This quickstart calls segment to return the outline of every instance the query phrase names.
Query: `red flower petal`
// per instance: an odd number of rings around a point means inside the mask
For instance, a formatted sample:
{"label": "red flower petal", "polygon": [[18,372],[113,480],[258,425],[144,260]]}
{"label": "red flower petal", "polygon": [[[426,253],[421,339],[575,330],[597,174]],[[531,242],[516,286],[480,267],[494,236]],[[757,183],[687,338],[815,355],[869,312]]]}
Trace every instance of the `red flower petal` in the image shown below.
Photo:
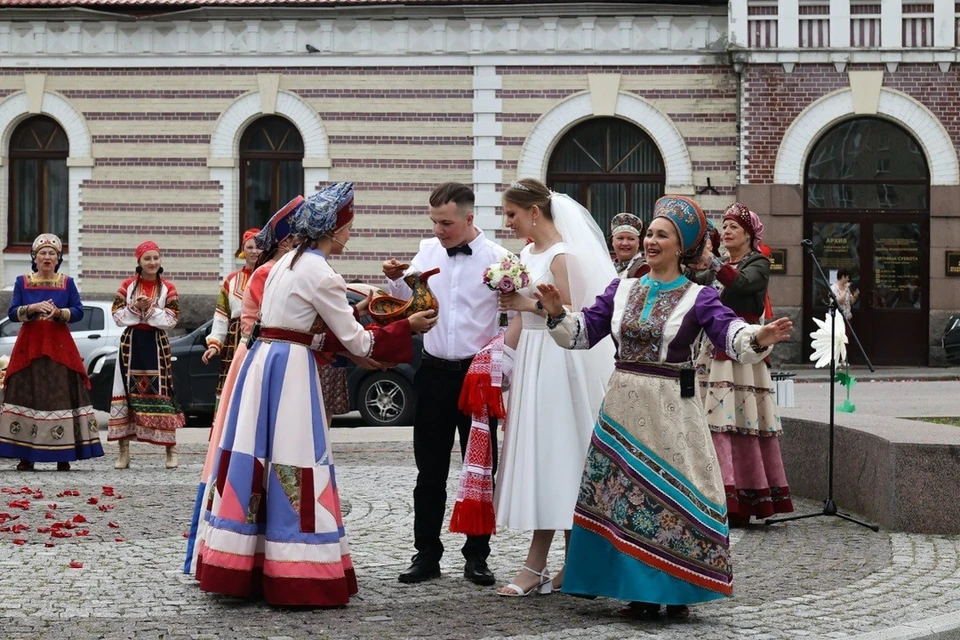
{"label": "red flower petal", "polygon": [[18,491],[11,488],[5,487],[1,489],[0,488],[0,492],[7,494],[13,494],[18,493]]}
{"label": "red flower petal", "polygon": [[29,525],[24,524],[20,524],[14,525],[12,528],[12,532],[15,533],[19,533],[30,529]]}
{"label": "red flower petal", "polygon": [[49,509],[53,510],[57,509],[57,504],[55,503],[49,503],[48,506]]}
{"label": "red flower petal", "polygon": [[53,547],[56,545],[52,542],[45,542],[44,545],[46,547]]}
{"label": "red flower petal", "polygon": [[72,568],[83,568],[83,563],[81,562],[75,561],[71,561],[69,565]]}
{"label": "red flower petal", "polygon": [[56,517],[52,512],[48,512],[45,514],[45,518],[48,519],[56,519]]}
{"label": "red flower petal", "polygon": [[72,519],[73,522],[78,523],[83,523],[87,522],[86,518],[81,514],[76,514]]}
{"label": "red flower petal", "polygon": [[64,522],[62,526],[67,529],[72,529],[76,528],[77,525],[72,521],[69,520]]}
{"label": "red flower petal", "polygon": [[0,527],[0,532],[7,533],[12,531],[12,527]]}
{"label": "red flower petal", "polygon": [[115,542],[116,542],[120,543],[124,541],[123,538],[118,538],[120,537],[116,538],[115,537]]}
{"label": "red flower petal", "polygon": [[89,530],[85,529],[80,529],[75,532],[76,537],[84,537],[90,534]]}
{"label": "red flower petal", "polygon": [[26,539],[14,539],[12,542],[16,545],[20,546],[24,545],[27,541]]}
{"label": "red flower petal", "polygon": [[35,490],[32,489],[28,487],[25,486],[20,489],[19,493],[22,494],[30,494],[34,493]]}
{"label": "red flower petal", "polygon": [[96,505],[99,501],[97,497],[90,497],[87,501],[87,503],[92,505]]}
{"label": "red flower petal", "polygon": [[53,530],[49,527],[38,527],[37,530],[38,533],[48,533],[52,531]]}
{"label": "red flower petal", "polygon": [[38,491],[33,494],[33,498],[37,500],[41,500],[45,497],[43,492],[38,490]]}
{"label": "red flower petal", "polygon": [[105,496],[113,496],[114,494],[114,488],[110,486],[102,486],[102,494]]}
{"label": "red flower petal", "polygon": [[119,528],[119,525],[113,522],[108,522],[108,526],[111,528]]}
{"label": "red flower petal", "polygon": [[72,533],[59,530],[55,530],[51,532],[51,537],[58,538],[67,538],[72,537]]}
{"label": "red flower petal", "polygon": [[189,531],[184,531],[182,535],[183,538],[189,538]]}

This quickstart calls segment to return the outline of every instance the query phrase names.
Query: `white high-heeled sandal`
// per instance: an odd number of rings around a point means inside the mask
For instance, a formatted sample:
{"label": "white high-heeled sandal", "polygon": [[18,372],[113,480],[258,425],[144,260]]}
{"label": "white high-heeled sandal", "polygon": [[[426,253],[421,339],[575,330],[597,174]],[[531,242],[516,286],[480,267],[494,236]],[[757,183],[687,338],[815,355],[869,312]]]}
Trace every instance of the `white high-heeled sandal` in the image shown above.
{"label": "white high-heeled sandal", "polygon": [[522,569],[532,573],[539,578],[539,582],[528,590],[524,591],[521,587],[513,583],[508,584],[504,587],[514,592],[512,593],[504,593],[498,590],[497,595],[507,597],[524,597],[536,594],[543,595],[549,595],[552,591],[552,584],[549,572],[545,567],[542,572],[538,572],[524,565]]}

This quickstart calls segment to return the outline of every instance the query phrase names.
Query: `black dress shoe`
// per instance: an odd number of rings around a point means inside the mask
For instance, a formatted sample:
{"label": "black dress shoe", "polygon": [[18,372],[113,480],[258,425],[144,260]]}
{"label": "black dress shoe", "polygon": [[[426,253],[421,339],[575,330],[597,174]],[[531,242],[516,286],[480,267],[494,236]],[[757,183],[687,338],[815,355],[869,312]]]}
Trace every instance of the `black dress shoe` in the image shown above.
{"label": "black dress shoe", "polygon": [[486,561],[481,559],[468,559],[464,567],[464,577],[475,584],[482,586],[491,586],[495,584],[495,576],[488,567]]}
{"label": "black dress shoe", "polygon": [[411,584],[423,582],[432,579],[439,578],[441,574],[440,567],[438,562],[431,562],[415,559],[408,569],[402,572],[398,578],[401,583]]}

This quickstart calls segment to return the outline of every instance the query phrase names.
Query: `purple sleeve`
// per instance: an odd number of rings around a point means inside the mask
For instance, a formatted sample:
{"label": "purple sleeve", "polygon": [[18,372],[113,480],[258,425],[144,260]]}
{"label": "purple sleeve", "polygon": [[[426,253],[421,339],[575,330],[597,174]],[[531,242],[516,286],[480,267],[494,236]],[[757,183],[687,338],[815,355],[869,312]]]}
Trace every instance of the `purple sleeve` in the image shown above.
{"label": "purple sleeve", "polygon": [[582,322],[591,348],[611,333],[611,327],[614,305],[614,298],[620,282],[619,278],[613,280],[603,293],[596,298],[593,305],[582,309]]}
{"label": "purple sleeve", "polygon": [[736,336],[747,324],[720,301],[718,292],[710,287],[704,287],[698,295],[694,306],[694,310],[698,322],[714,345],[735,358],[730,352]]}

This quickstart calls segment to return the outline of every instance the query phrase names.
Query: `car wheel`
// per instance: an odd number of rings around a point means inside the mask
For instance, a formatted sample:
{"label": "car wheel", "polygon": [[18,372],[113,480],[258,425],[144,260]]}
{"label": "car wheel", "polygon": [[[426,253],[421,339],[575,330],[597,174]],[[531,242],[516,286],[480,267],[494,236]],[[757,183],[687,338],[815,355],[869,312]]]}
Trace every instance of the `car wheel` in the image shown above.
{"label": "car wheel", "polygon": [[357,393],[357,408],[367,426],[394,426],[411,424],[414,414],[416,398],[414,389],[407,379],[395,372],[375,372],[366,376],[359,385]]}

